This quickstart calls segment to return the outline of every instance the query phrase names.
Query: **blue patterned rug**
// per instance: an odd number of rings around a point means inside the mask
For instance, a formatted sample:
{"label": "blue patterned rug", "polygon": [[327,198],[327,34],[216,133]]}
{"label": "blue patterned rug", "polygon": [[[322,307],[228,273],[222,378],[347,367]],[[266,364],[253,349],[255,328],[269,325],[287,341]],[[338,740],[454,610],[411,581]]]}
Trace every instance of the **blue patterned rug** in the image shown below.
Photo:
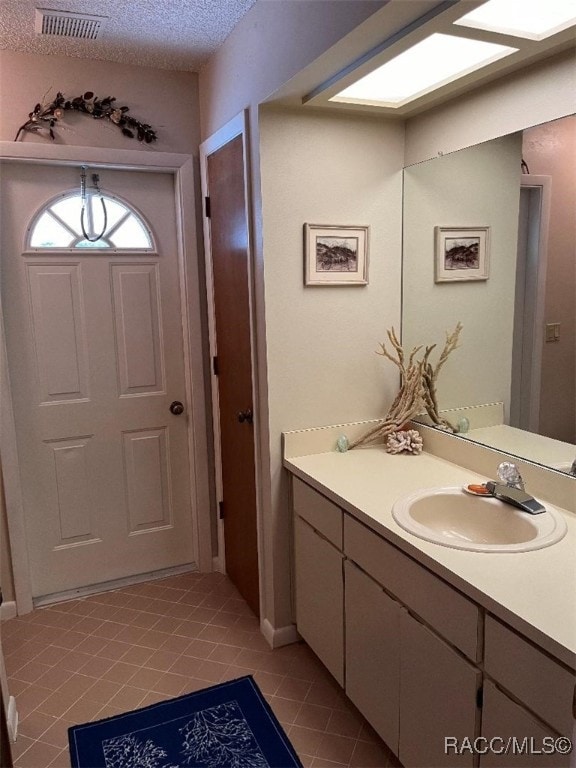
{"label": "blue patterned rug", "polygon": [[281,726],[251,676],[246,676],[233,681],[220,684],[197,692],[104,720],[71,727],[68,732],[72,768],[302,768],[302,765]]}

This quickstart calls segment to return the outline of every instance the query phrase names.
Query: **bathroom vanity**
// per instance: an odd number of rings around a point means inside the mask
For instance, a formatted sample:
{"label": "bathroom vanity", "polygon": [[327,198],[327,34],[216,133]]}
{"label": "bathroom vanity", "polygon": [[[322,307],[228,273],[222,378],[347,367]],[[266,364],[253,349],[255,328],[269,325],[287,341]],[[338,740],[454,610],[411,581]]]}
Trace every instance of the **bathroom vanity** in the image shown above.
{"label": "bathroom vanity", "polygon": [[378,446],[339,454],[332,449],[334,434],[328,429],[285,434],[285,465],[291,474],[294,523],[295,607],[297,630],[405,767],[464,766],[487,768],[570,766],[570,755],[559,753],[565,743],[556,741],[561,736],[572,737],[576,658],[576,517],[559,508],[569,528],[562,540],[551,546],[528,552],[472,552],[453,549],[420,539],[399,527],[390,513],[396,500],[421,488],[462,485],[487,479],[470,470],[430,454],[391,456]]}

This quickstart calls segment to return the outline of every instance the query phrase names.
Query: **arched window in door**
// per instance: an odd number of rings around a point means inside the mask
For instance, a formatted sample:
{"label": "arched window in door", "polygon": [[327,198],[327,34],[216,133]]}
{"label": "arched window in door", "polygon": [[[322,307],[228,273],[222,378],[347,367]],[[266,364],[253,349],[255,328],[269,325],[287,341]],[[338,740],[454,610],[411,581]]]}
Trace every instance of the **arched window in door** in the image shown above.
{"label": "arched window in door", "polygon": [[[83,221],[84,229],[90,239],[86,238],[82,228],[82,199],[80,193],[76,191],[64,194],[52,200],[39,211],[28,230],[27,237],[27,248],[31,250],[49,250],[106,249],[123,250],[154,251],[155,247],[151,231],[141,216],[126,203],[111,195],[86,195]],[[100,237],[93,242],[93,237],[101,233]]]}

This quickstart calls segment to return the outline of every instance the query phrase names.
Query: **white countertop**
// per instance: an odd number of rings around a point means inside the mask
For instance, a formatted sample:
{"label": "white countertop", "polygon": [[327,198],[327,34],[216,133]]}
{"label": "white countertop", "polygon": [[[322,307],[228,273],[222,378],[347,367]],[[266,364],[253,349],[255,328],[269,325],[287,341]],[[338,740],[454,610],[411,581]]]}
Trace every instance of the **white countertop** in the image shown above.
{"label": "white countertop", "polygon": [[503,424],[473,429],[463,436],[477,442],[552,468],[566,465],[566,472],[576,455],[576,447],[570,444]]}
{"label": "white countertop", "polygon": [[491,553],[462,551],[425,541],[402,529],[391,516],[392,505],[400,497],[427,487],[463,485],[488,479],[483,476],[427,453],[419,455],[390,455],[380,446],[339,453],[335,451],[285,458],[284,465],[293,473],[325,495],[346,511],[387,539],[468,596],[572,668],[576,668],[576,515],[556,507],[566,518],[568,532],[561,541],[547,548],[521,553]]}

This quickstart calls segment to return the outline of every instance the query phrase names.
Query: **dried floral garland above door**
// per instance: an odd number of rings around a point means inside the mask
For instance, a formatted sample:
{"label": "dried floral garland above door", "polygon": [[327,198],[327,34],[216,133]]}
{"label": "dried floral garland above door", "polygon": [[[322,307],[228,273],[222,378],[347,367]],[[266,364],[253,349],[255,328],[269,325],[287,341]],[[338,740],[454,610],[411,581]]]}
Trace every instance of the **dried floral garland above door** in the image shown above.
{"label": "dried floral garland above door", "polygon": [[38,103],[29,115],[28,119],[18,130],[14,140],[18,140],[24,132],[36,132],[47,131],[51,139],[55,139],[54,128],[59,120],[64,116],[65,111],[74,111],[84,113],[96,119],[106,119],[118,127],[127,138],[135,138],[149,144],[157,139],[156,131],[149,125],[138,120],[127,114],[130,109],[126,106],[118,107],[114,105],[116,97],[97,98],[92,91],[88,91],[81,96],[69,99],[59,91],[54,100],[48,104],[43,105]]}

